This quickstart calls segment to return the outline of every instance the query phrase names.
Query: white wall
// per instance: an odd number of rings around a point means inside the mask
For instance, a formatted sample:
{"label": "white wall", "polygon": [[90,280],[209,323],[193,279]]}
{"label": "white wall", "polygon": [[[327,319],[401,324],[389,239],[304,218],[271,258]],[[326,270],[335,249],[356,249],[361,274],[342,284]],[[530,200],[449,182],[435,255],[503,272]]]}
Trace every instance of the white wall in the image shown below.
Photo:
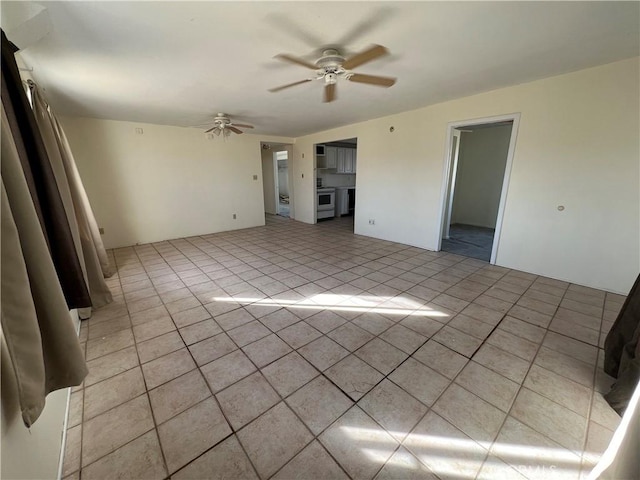
{"label": "white wall", "polygon": [[[13,374],[10,370],[10,362],[3,338],[2,340],[0,365],[2,366],[1,441],[1,456],[0,479],[51,479],[58,478],[58,474],[69,391],[68,388],[52,392],[46,398],[45,408],[35,423],[28,429],[24,426],[17,394],[17,385]],[[77,329],[79,325],[79,320],[76,309],[69,312]]]}
{"label": "white wall", "polygon": [[452,223],[456,223],[491,228],[495,229],[511,133],[511,125],[498,126],[476,129],[470,132],[461,132],[461,137],[452,213]]}
{"label": "white wall", "polygon": [[274,154],[272,150],[268,149],[263,149],[261,153],[262,163],[264,211],[269,214],[273,215],[277,214],[277,207],[275,199],[274,163]]}
{"label": "white wall", "polygon": [[57,479],[68,394],[69,388],[53,392],[47,396],[47,404],[40,417],[29,430],[23,424],[19,408],[6,411],[4,402],[2,408],[2,462],[1,475],[3,479]]}
{"label": "white wall", "polygon": [[[248,134],[235,135],[226,141],[218,137],[210,139],[198,129],[83,118],[65,117],[62,121],[98,222],[105,229],[104,244],[109,248],[250,227],[264,224],[264,212],[260,141],[292,141],[276,137],[260,137]],[[143,135],[136,134],[135,128],[143,128]],[[235,212],[237,219],[231,218]]]}
{"label": "white wall", "polygon": [[[640,269],[639,118],[639,59],[635,58],[602,66],[460,99],[416,110],[298,138],[294,146],[297,219],[310,223],[314,221],[313,145],[343,138],[358,137],[358,170],[356,182],[358,197],[355,219],[355,233],[436,250],[439,241],[443,174],[447,123],[518,112],[521,116],[496,264],[626,294]],[[563,212],[557,210],[558,204],[566,207]],[[375,225],[367,224],[373,217]]]}

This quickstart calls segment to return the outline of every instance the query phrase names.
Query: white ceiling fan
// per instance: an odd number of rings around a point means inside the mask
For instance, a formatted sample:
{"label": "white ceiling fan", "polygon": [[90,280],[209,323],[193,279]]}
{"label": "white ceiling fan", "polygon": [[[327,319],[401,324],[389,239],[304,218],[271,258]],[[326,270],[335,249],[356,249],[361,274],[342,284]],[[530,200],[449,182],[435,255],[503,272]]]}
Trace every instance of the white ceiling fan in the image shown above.
{"label": "white ceiling fan", "polygon": [[347,59],[343,57],[337,49],[331,48],[324,50],[322,56],[313,64],[301,58],[286,54],[275,55],[276,59],[300,65],[315,71],[315,77],[302,80],[270,89],[269,92],[276,92],[314,80],[324,80],[324,102],[333,102],[336,98],[336,82],[341,78],[350,81],[389,88],[395,84],[397,78],[355,73],[350,70],[389,53],[385,47],[378,45],[374,45]]}
{"label": "white ceiling fan", "polygon": [[205,131],[205,133],[212,133],[218,136],[222,135],[223,138],[228,138],[231,134],[231,132],[238,134],[245,133],[239,128],[247,128],[251,129],[255,128],[251,125],[245,124],[241,124],[232,122],[228,115],[224,113],[218,113],[213,122],[213,127]]}

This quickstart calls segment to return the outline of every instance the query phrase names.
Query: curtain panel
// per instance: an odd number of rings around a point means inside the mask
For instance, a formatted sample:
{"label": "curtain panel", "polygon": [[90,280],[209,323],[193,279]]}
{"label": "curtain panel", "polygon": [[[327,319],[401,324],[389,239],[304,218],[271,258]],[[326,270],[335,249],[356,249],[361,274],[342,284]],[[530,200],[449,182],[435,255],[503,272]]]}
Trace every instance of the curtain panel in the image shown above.
{"label": "curtain panel", "polygon": [[0,131],[2,193],[1,202],[1,226],[2,230],[0,251],[2,266],[0,273],[1,300],[0,305],[2,334],[6,343],[11,365],[15,377],[23,420],[26,426],[33,425],[44,408],[46,394],[54,390],[80,384],[87,373],[87,367],[60,283],[40,223],[22,166],[17,147],[12,137],[3,103]]}
{"label": "curtain panel", "polygon": [[[30,85],[34,106],[32,110],[23,87],[14,56],[16,49],[2,31],[2,115],[0,124],[1,136],[1,199],[0,274],[1,291],[0,296],[2,367],[3,379],[12,379],[11,400],[18,400],[25,425],[30,426],[37,420],[45,406],[46,396],[51,391],[81,384],[88,372],[69,309],[78,309],[81,316],[89,316],[91,307],[100,307],[112,301],[112,295],[104,279],[109,270],[109,260],[64,132],[35,85]],[[7,390],[3,388],[3,406],[5,399]]]}
{"label": "curtain panel", "polygon": [[[35,84],[29,81],[35,117],[54,175],[64,208],[84,278],[88,288],[93,308],[98,308],[112,302],[112,295],[104,279],[105,275],[110,273],[108,257],[98,230],[98,226],[76,167],[71,150],[63,130]],[[81,319],[88,317],[88,312],[80,312]]]}
{"label": "curtain panel", "polygon": [[1,97],[5,112],[4,120],[10,130],[39,221],[41,225],[69,309],[91,307],[91,301],[67,217],[48,155],[24,90],[14,55],[17,50],[2,31],[2,61],[1,65],[2,75]]}

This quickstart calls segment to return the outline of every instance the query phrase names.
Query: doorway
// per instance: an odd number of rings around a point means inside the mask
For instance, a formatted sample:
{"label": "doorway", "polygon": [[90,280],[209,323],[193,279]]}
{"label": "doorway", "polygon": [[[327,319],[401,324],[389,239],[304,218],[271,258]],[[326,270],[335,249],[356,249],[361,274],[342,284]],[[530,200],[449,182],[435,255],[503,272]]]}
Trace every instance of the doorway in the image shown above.
{"label": "doorway", "polygon": [[444,183],[444,191],[441,214],[442,218],[438,249],[444,251],[474,258],[494,264],[497,256],[502,220],[515,144],[519,115],[515,114],[501,117],[494,117],[465,122],[456,122],[449,125],[448,132],[448,144]]}
{"label": "doorway", "polygon": [[275,191],[277,210],[277,215],[285,217],[290,217],[290,202],[289,179],[288,157],[288,153],[285,149],[284,151],[279,151],[274,153],[274,167]]}
{"label": "doorway", "polygon": [[356,183],[358,142],[356,137],[332,141],[314,145],[316,172],[316,220],[333,220],[353,233],[356,202]]}
{"label": "doorway", "polygon": [[290,145],[262,143],[261,148],[264,205],[265,213],[271,215],[277,215],[285,217],[293,218],[294,213],[293,208],[293,193],[291,177],[290,173],[292,149]]}

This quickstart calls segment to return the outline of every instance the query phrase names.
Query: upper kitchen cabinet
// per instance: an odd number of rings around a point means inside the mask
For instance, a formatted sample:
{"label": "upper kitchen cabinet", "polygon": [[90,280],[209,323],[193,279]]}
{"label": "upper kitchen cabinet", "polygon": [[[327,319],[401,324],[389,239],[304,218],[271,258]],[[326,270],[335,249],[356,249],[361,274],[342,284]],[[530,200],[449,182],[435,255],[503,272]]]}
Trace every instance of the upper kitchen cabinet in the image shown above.
{"label": "upper kitchen cabinet", "polygon": [[338,150],[342,150],[340,148],[331,146],[326,146],[325,151],[324,168],[331,169],[337,168],[338,156]]}
{"label": "upper kitchen cabinet", "polygon": [[357,150],[353,148],[337,148],[337,173],[346,174],[356,174],[357,156]]}
{"label": "upper kitchen cabinet", "polygon": [[328,170],[328,174],[356,174],[356,168],[357,144],[355,138],[337,141],[325,144],[319,144],[315,145],[316,151],[317,168],[321,170]]}

